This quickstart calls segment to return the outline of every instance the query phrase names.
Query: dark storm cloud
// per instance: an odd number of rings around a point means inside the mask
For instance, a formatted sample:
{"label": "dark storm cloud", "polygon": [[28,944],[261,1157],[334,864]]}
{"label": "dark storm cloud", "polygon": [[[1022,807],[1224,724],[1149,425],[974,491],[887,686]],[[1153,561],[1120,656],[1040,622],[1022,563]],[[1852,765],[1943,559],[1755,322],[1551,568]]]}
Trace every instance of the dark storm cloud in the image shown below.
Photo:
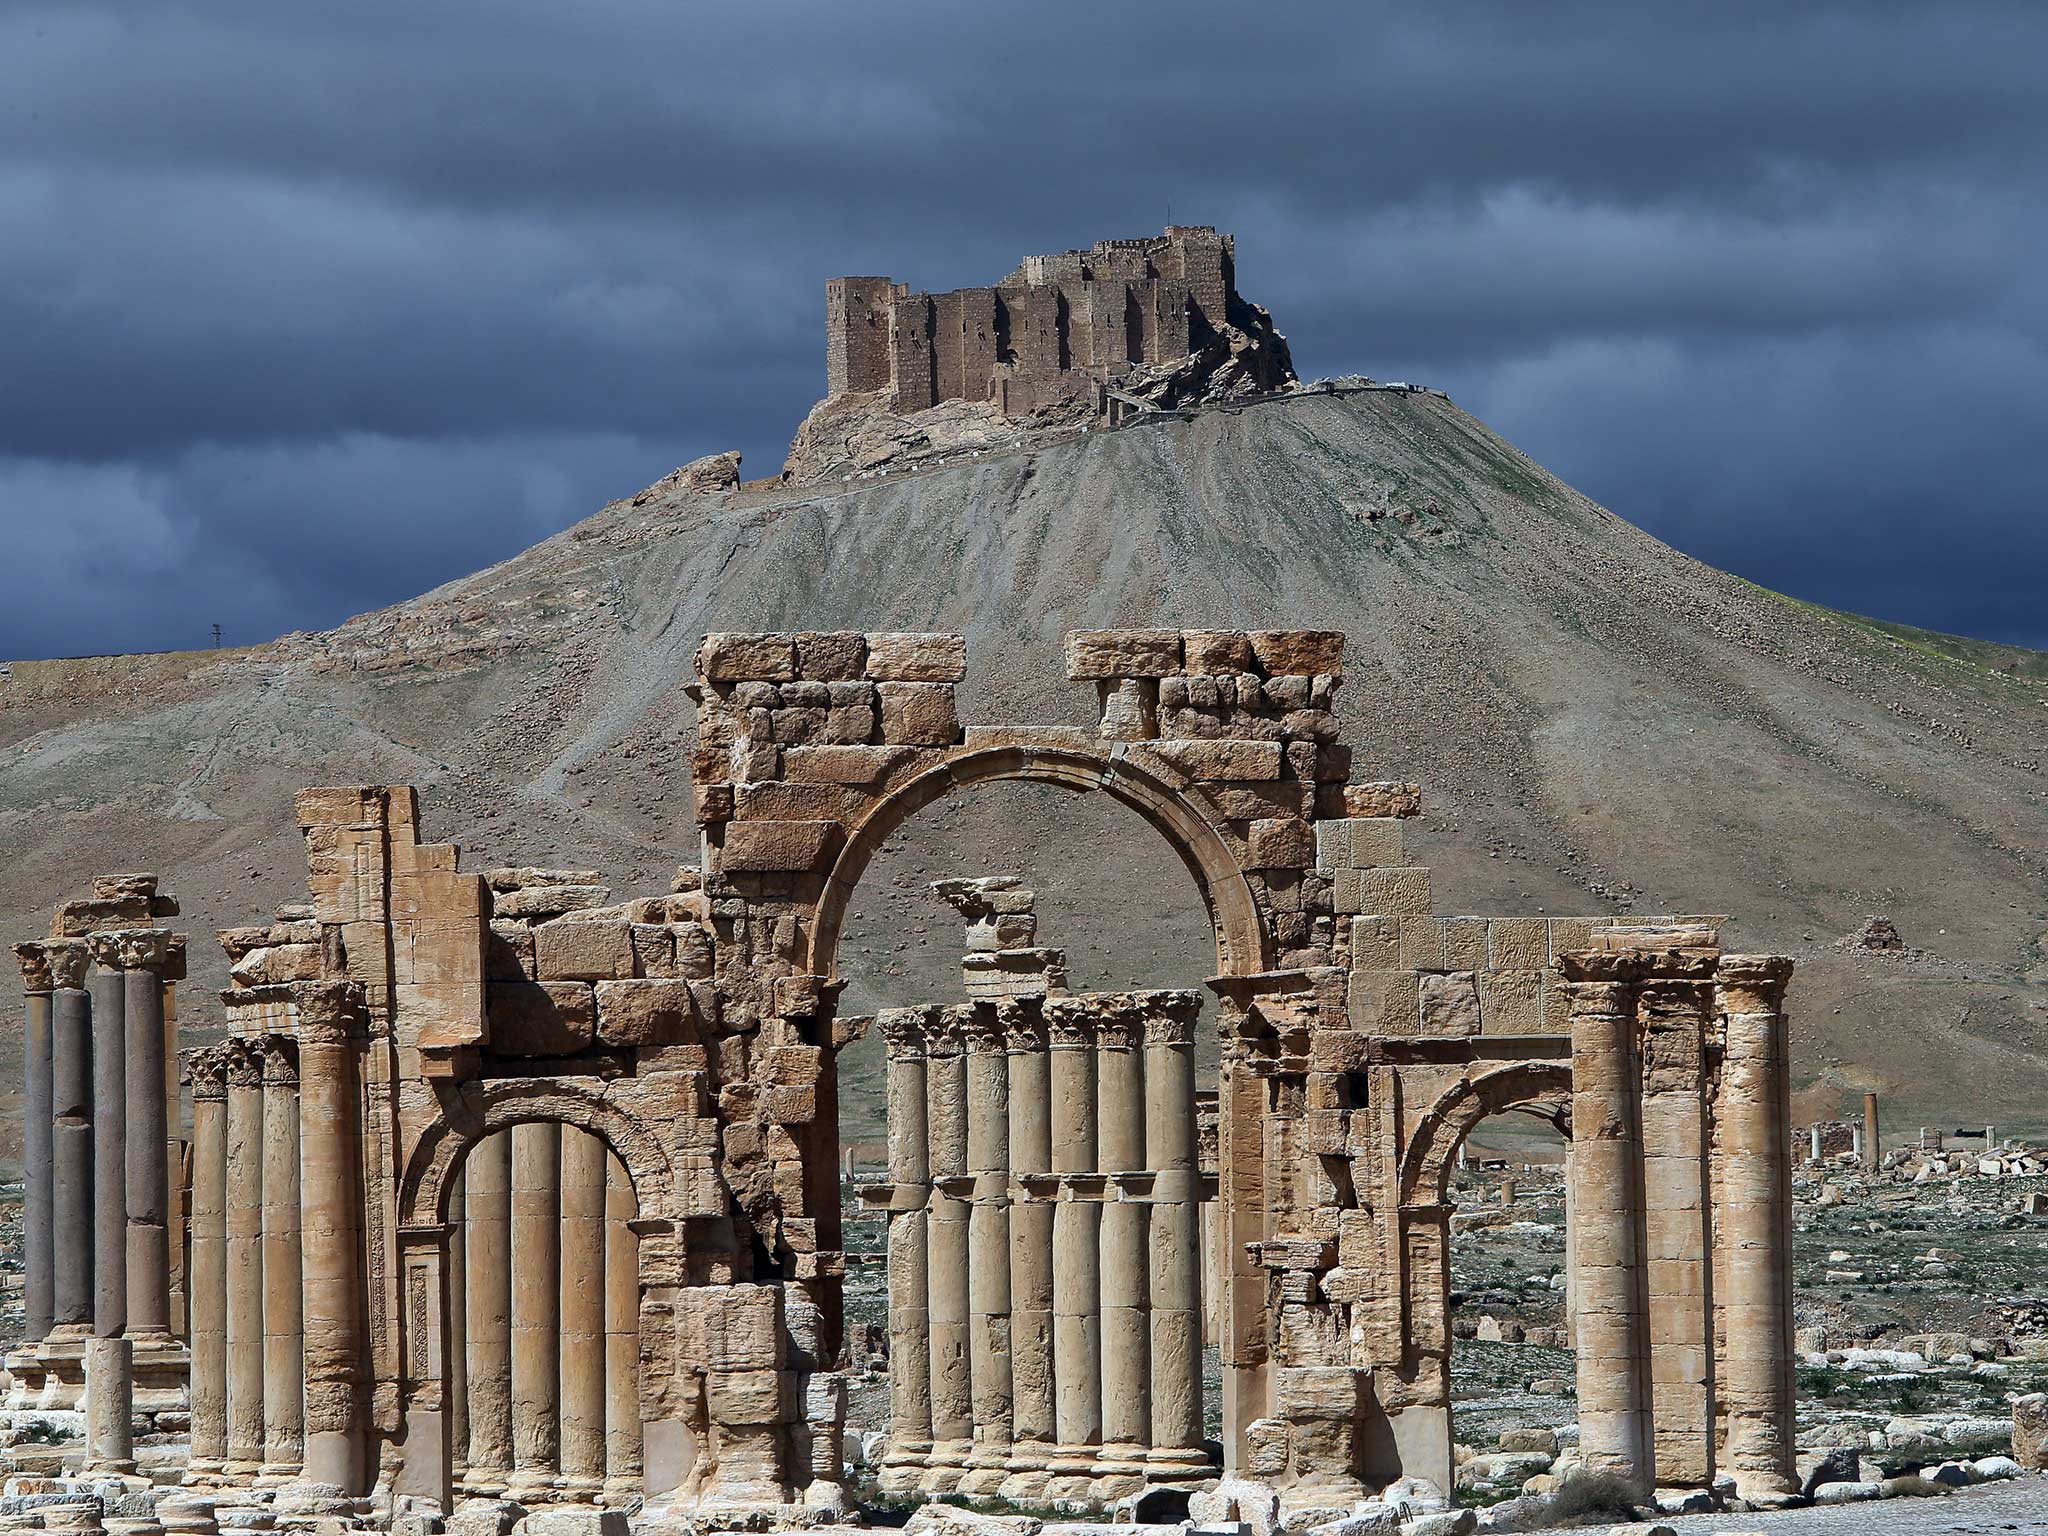
{"label": "dark storm cloud", "polygon": [[991,279],[1025,253],[1196,219],[1235,229],[1245,291],[1274,309],[1304,369],[1437,382],[1588,492],[1689,551],[1801,596],[1941,627],[2048,645],[2037,441],[2048,434],[2040,182],[2048,22],[2036,6],[1124,6],[460,4],[321,7],[64,4],[0,10],[0,515],[39,573],[0,613],[0,654],[192,644],[217,620],[236,640],[329,623],[498,559],[697,453],[736,445],[763,472],[821,386],[820,283],[837,271],[879,271],[935,288]]}

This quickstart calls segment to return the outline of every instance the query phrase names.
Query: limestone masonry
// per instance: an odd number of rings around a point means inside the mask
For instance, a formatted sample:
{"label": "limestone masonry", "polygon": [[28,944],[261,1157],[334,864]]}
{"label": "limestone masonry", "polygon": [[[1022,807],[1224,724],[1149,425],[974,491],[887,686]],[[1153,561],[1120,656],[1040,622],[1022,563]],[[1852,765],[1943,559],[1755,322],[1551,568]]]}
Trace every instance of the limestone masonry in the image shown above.
{"label": "limestone masonry", "polygon": [[826,293],[827,394],[798,431],[784,473],[804,481],[1014,441],[1024,426],[1042,434],[1141,411],[1253,396],[1295,384],[1290,352],[1268,313],[1236,292],[1234,239],[1207,226],[1172,226],[1158,237],[1101,241],[1088,249],[1029,257],[995,285],[927,294],[878,275],[830,279]]}
{"label": "limestone masonry", "polygon": [[1105,386],[1149,365],[1179,363],[1235,331],[1264,339],[1245,378],[1250,388],[1269,389],[1294,377],[1283,340],[1272,334],[1270,318],[1236,294],[1233,238],[1206,226],[1184,226],[1154,238],[1099,241],[1088,250],[1029,257],[995,286],[915,293],[885,277],[841,277],[827,283],[827,393],[885,392],[892,409],[905,414],[951,399],[991,402],[1008,416],[1019,416],[1078,398],[1099,399]]}
{"label": "limestone masonry", "polygon": [[[1065,672],[1098,703],[1095,730],[963,722],[964,640],[928,633],[712,633],[696,655],[695,813],[703,853],[665,892],[615,902],[595,870],[462,867],[455,846],[422,842],[411,788],[349,785],[299,794],[309,900],[219,936],[233,962],[219,1045],[173,1053],[183,953],[152,875],[103,878],[20,955],[26,1003],[28,1338],[7,1360],[15,1405],[84,1412],[86,1439],[4,1524],[140,1532],[372,1527],[504,1533],[515,1521],[820,1523],[850,1518],[857,1457],[892,1495],[976,1494],[1102,1510],[1167,1491],[1202,1519],[1317,1525],[1453,1488],[1447,1184],[1466,1133],[1485,1116],[1522,1108],[1569,1130],[1570,1285],[1583,1465],[1629,1491],[1730,1486],[1755,1505],[1795,1496],[1785,959],[1724,953],[1717,920],[1440,917],[1402,839],[1417,787],[1359,779],[1332,712],[1345,639],[1335,632],[1126,630],[1069,634]],[[1204,990],[1072,994],[1060,950],[1041,945],[1033,892],[999,875],[934,887],[967,923],[960,996],[857,1020],[840,1016],[837,948],[851,892],[889,833],[941,795],[1002,779],[1104,793],[1133,808],[1194,872],[1213,927],[1216,971]],[[888,1170],[857,1197],[888,1220],[890,1430],[873,1456],[849,1443],[837,1058],[872,1026],[888,1045]],[[1187,240],[1212,266],[1126,281],[1207,305],[1228,292],[1227,242]],[[170,1488],[137,1477],[136,1431],[189,1438]],[[1221,1437],[1204,1432],[1204,1338],[1218,1345]],[[1197,1084],[1197,1032],[1221,1043],[1214,1096]],[[194,1108],[189,1140],[176,1116],[178,1063]]]}

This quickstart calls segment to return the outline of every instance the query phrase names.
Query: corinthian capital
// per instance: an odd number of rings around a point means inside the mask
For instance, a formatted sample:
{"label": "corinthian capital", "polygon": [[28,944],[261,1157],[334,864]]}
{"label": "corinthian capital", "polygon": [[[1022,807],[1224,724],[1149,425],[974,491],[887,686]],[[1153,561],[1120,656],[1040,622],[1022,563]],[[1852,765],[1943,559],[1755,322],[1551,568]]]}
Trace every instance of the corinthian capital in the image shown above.
{"label": "corinthian capital", "polygon": [[13,950],[21,971],[23,992],[30,994],[46,994],[54,990],[55,983],[47,944],[43,942],[15,943]]}

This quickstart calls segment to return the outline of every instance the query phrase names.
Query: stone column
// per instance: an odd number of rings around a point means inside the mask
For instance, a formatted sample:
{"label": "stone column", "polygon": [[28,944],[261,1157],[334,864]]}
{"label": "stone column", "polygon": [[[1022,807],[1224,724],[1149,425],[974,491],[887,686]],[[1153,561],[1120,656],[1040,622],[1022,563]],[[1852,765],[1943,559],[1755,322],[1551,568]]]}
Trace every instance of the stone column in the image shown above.
{"label": "stone column", "polygon": [[352,1496],[366,1490],[363,1413],[365,1340],[361,1236],[360,1130],[365,1115],[358,1082],[357,1047],[365,1032],[361,984],[323,981],[293,984],[299,1019],[301,1227],[305,1369],[305,1448],[302,1473],[307,1484],[337,1485]]}
{"label": "stone column", "polygon": [[1102,1451],[1098,1461],[1098,1492],[1107,1497],[1135,1491],[1145,1475],[1145,1452],[1150,1440],[1150,1310],[1147,1269],[1148,1206],[1120,1175],[1140,1175],[1146,1170],[1146,1088],[1143,1075],[1143,1014],[1128,1003],[1101,1018],[1098,1028],[1096,1125],[1099,1169],[1108,1175],[1100,1215]]}
{"label": "stone column", "polygon": [[1570,1009],[1573,1098],[1573,1241],[1571,1258],[1577,1319],[1577,1377],[1582,1456],[1588,1468],[1613,1475],[1640,1495],[1655,1484],[1648,1376],[1647,1300],[1644,1288],[1641,1141],[1636,1035],[1636,989],[1644,962],[1636,955],[1588,951],[1559,957]]}
{"label": "stone column", "polygon": [[484,1137],[472,1147],[465,1161],[464,1221],[469,1425],[465,1487],[472,1494],[489,1497],[503,1493],[513,1465],[511,1342],[512,1277],[510,1259],[511,1132],[501,1131]]}
{"label": "stone column", "polygon": [[961,1492],[995,1494],[1008,1476],[1013,1435],[1010,1258],[1009,1086],[1004,1034],[993,1003],[981,1003],[963,1022],[966,1053],[966,1163],[972,1189],[968,1236],[971,1373],[975,1446]]}
{"label": "stone column", "polygon": [[125,1278],[127,1331],[141,1350],[171,1350],[168,1178],[168,1108],[165,1093],[164,968],[169,956],[169,934],[162,929],[136,929],[115,934],[122,968],[126,1067],[125,1110]]}
{"label": "stone column", "polygon": [[225,1054],[216,1048],[186,1053],[185,1074],[193,1102],[193,1160],[188,1288],[190,1355],[191,1452],[185,1482],[205,1484],[223,1471],[227,1448],[226,1265],[225,1242],[227,1159]]}
{"label": "stone column", "polygon": [[261,1469],[264,1441],[264,1380],[262,1235],[263,1213],[263,1116],[261,1043],[240,1038],[229,1043],[227,1064],[226,1295],[225,1321],[228,1370],[228,1439],[226,1473],[232,1478],[253,1478]]}
{"label": "stone column", "polygon": [[93,1332],[102,1338],[122,1335],[127,1323],[126,1272],[126,1092],[125,983],[120,968],[120,945],[114,933],[100,933],[88,938],[96,968],[91,975],[92,1061],[93,1185],[95,1193],[93,1231]]}
{"label": "stone column", "polygon": [[928,1206],[930,1195],[926,1037],[923,1010],[905,1008],[879,1011],[876,1022],[887,1047],[887,1131],[890,1216],[887,1257],[890,1348],[890,1429],[881,1480],[885,1493],[900,1494],[918,1490],[931,1448],[932,1428],[929,1309]]}
{"label": "stone column", "polygon": [[551,1490],[559,1473],[560,1443],[559,1397],[560,1375],[560,1124],[552,1122],[523,1123],[512,1128],[512,1216],[511,1401],[514,1458],[508,1493],[515,1499],[531,1498]]}
{"label": "stone column", "polygon": [[639,1320],[640,1300],[638,1238],[631,1225],[639,1210],[628,1172],[615,1156],[606,1157],[605,1265],[605,1503],[622,1505],[643,1494],[644,1458],[639,1383]]}
{"label": "stone column", "polygon": [[92,975],[93,1184],[95,1193],[93,1333],[85,1352],[86,1443],[85,1470],[89,1476],[125,1475],[134,1471],[132,1428],[134,1397],[133,1348],[127,1337],[126,1128],[127,1090],[124,985],[119,942],[113,934],[94,934],[89,940],[98,969]]}
{"label": "stone column", "polygon": [[1009,1211],[1013,1474],[999,1492],[1015,1502],[1036,1502],[1042,1494],[1057,1432],[1054,1383],[1053,1301],[1054,1285],[1052,1257],[1054,1205],[1043,1183],[1052,1171],[1051,1088],[1042,999],[1027,996],[998,1004],[1005,1025],[1010,1111],[1008,1119],[1012,1201]]}
{"label": "stone column", "polygon": [[1656,956],[1640,995],[1643,1051],[1641,1117],[1651,1399],[1656,1471],[1661,1486],[1707,1487],[1714,1473],[1713,1366],[1710,1192],[1707,1175],[1708,1115],[1705,1078],[1705,1045],[1713,999],[1711,954]]}
{"label": "stone column", "polygon": [[1874,1092],[1865,1092],[1863,1104],[1863,1165],[1874,1170],[1879,1164],[1881,1156],[1878,1105],[1878,1095]]}
{"label": "stone column", "polygon": [[81,1337],[90,1329],[94,1291],[92,1060],[90,997],[83,987],[89,952],[83,941],[53,941],[46,946],[52,968],[52,1139],[53,1333]]}
{"label": "stone column", "polygon": [[52,1165],[53,1101],[51,1044],[53,979],[44,945],[21,944],[14,947],[22,972],[24,995],[24,1186],[23,1203],[25,1344],[39,1344],[51,1330],[54,1318],[53,1178]]}
{"label": "stone column", "polygon": [[1721,1135],[1720,1259],[1716,1282],[1725,1297],[1726,1375],[1721,1387],[1726,1416],[1725,1462],[1745,1500],[1769,1500],[1796,1492],[1791,1320],[1789,1086],[1785,1021],[1780,1007],[1793,962],[1782,957],[1723,955],[1718,970],[1719,1004],[1725,1020],[1725,1039],[1717,1103]]}
{"label": "stone column", "polygon": [[1053,1220],[1053,1257],[1056,1449],[1046,1498],[1090,1496],[1096,1451],[1102,1439],[1099,1212],[1090,1177],[1096,1170],[1096,1059],[1094,1022],[1082,1000],[1049,999],[1044,1007],[1049,1039],[1053,1170],[1062,1178]]}
{"label": "stone column", "polygon": [[133,1377],[131,1340],[121,1336],[95,1335],[87,1340],[85,1362],[86,1446],[83,1475],[95,1478],[134,1474],[132,1425]]}
{"label": "stone column", "polygon": [[602,1491],[605,1477],[605,1167],[610,1153],[601,1138],[567,1125],[560,1130],[560,1486],[572,1500],[595,1502]]}
{"label": "stone column", "polygon": [[928,1023],[927,1104],[932,1191],[928,1221],[928,1288],[933,1446],[925,1488],[934,1493],[956,1488],[973,1447],[974,1422],[968,1311],[970,1282],[966,1068],[962,1034],[964,1006],[933,1009]]}
{"label": "stone column", "polygon": [[466,1264],[466,1194],[464,1177],[459,1170],[445,1199],[450,1230],[447,1251],[448,1344],[444,1367],[451,1474],[458,1489],[466,1477],[469,1437],[468,1338]]}
{"label": "stone column", "polygon": [[264,1479],[283,1482],[299,1475],[304,1457],[304,1351],[300,1214],[301,1202],[298,1055],[293,1041],[281,1036],[267,1040],[262,1060],[263,1104],[262,1202],[263,1370]]}
{"label": "stone column", "polygon": [[45,945],[52,972],[51,1047],[51,1130],[53,1287],[52,1328],[39,1352],[45,1373],[42,1391],[35,1406],[47,1410],[75,1410],[83,1406],[84,1341],[91,1331],[94,1286],[93,1265],[94,1222],[91,1029],[89,995],[83,988],[89,954],[82,940],[58,940]]}
{"label": "stone column", "polygon": [[1151,1462],[1200,1476],[1211,1468],[1203,1443],[1201,1187],[1193,1041],[1200,1000],[1193,992],[1166,997],[1145,1019],[1146,1087],[1146,1159],[1154,1173],[1149,1232]]}

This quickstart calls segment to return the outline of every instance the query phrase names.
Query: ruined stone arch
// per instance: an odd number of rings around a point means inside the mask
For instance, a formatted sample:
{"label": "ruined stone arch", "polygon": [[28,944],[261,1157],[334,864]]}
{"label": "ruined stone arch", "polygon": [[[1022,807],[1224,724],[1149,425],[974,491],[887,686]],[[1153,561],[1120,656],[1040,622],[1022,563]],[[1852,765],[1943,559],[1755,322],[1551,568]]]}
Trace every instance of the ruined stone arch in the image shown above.
{"label": "ruined stone arch", "polygon": [[1420,1118],[1404,1150],[1400,1168],[1400,1197],[1402,1205],[1441,1205],[1445,1199],[1447,1179],[1459,1145],[1479,1123],[1499,1113],[1522,1110],[1553,1120],[1569,1135],[1571,1072],[1569,1064],[1555,1060],[1509,1063],[1471,1077],[1463,1077],[1442,1093]]}
{"label": "ruined stone arch", "polygon": [[887,838],[921,809],[955,790],[1005,780],[1051,784],[1079,792],[1099,789],[1135,811],[1166,839],[1193,876],[1215,935],[1218,975],[1247,975],[1269,969],[1273,961],[1272,937],[1249,878],[1221,831],[1184,792],[1127,758],[1073,748],[999,746],[965,750],[902,784],[878,800],[847,833],[846,840],[827,877],[811,928],[810,973],[835,976],[837,945],[848,905],[865,867]]}
{"label": "ruined stone arch", "polygon": [[600,1138],[621,1162],[633,1187],[641,1221],[677,1220],[676,1176],[667,1149],[636,1115],[607,1096],[601,1086],[572,1079],[517,1079],[484,1079],[467,1083],[419,1138],[409,1158],[398,1195],[402,1224],[411,1227],[437,1226],[445,1222],[447,1192],[465,1154],[486,1136],[524,1122],[553,1122],[582,1129]]}

